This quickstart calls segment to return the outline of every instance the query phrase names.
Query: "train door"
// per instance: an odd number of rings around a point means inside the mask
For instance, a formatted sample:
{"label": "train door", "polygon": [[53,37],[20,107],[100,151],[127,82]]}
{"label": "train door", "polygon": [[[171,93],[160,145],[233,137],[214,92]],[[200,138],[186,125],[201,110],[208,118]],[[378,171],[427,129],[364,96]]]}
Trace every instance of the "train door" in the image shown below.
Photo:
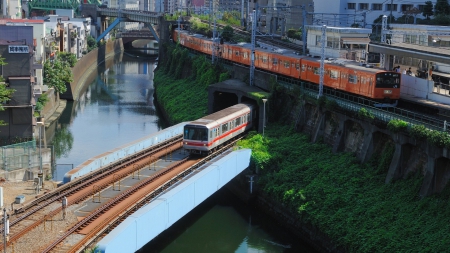
{"label": "train door", "polygon": [[369,81],[370,75],[369,75],[365,73],[361,73],[360,80],[360,90],[359,94],[368,97],[370,97],[370,90]]}

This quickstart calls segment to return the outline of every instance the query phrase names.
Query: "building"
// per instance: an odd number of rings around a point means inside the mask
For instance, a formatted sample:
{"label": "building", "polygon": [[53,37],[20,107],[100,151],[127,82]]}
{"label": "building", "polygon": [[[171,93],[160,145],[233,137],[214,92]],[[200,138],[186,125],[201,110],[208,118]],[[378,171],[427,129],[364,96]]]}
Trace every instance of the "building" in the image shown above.
{"label": "building", "polygon": [[[7,64],[0,69],[1,73],[5,80],[7,87],[15,90],[12,99],[4,105],[5,110],[0,112],[0,119],[8,124],[0,127],[0,139],[11,143],[18,139],[23,140],[28,140],[33,138],[33,128],[36,124],[36,120],[34,116],[34,108],[36,99],[33,93],[33,89],[34,77],[30,75],[32,63],[31,59],[33,55],[32,47],[26,44],[24,40],[10,41],[4,40],[0,40],[0,55],[4,58]],[[32,37],[32,29],[30,33]]]}
{"label": "building", "polygon": [[[337,26],[350,26],[354,24],[358,24],[362,27],[373,24],[371,23],[381,15],[391,16],[391,14],[396,18],[403,16],[406,12],[415,8],[419,10],[423,10],[426,1],[422,0],[396,1],[390,0],[381,1],[377,0],[314,0],[314,12],[317,13],[331,14],[329,15],[315,15],[313,22],[318,25]],[[418,14],[417,18],[425,18],[422,14]],[[435,6],[436,0],[430,0]]]}
{"label": "building", "polygon": [[0,0],[0,18],[16,19],[20,19],[23,15],[22,10],[22,4],[21,0]]}
{"label": "building", "polygon": [[27,44],[32,48],[32,52],[33,54],[32,59],[33,63],[31,71],[31,75],[34,76],[35,85],[34,90],[40,94],[41,88],[43,84],[43,63],[45,60],[44,44],[44,40],[46,28],[45,24],[43,20],[15,19],[0,19],[0,39],[12,41],[25,39]]}
{"label": "building", "polygon": [[[370,41],[369,36],[371,32],[371,29],[363,28],[337,27],[326,27],[325,50],[325,57],[330,58],[339,58],[358,61],[359,62],[366,62],[366,58]],[[310,25],[305,26],[308,33],[307,42],[309,54],[313,56],[320,56],[321,52],[322,26]]]}

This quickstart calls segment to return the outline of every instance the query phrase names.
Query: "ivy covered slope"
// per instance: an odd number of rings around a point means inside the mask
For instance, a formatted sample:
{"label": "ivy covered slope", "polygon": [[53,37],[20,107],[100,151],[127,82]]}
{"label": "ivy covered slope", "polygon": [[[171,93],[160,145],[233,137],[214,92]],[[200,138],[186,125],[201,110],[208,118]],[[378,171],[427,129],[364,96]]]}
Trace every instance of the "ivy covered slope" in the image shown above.
{"label": "ivy covered slope", "polygon": [[228,79],[229,75],[226,70],[217,65],[213,65],[203,56],[189,57],[189,52],[185,49],[178,46],[168,45],[163,45],[161,50],[165,50],[168,57],[159,61],[157,70],[156,70],[154,79],[155,89],[155,94],[157,94],[157,101],[169,117],[170,124],[176,124],[181,122],[194,120],[202,117],[206,115],[208,98],[207,91],[207,87],[212,84]]}
{"label": "ivy covered slope", "polygon": [[272,123],[266,128],[264,140],[260,135],[254,135],[250,139],[240,142],[241,146],[252,148],[253,163],[260,168],[259,186],[264,192],[287,207],[304,222],[313,224],[335,241],[336,245],[349,252],[448,252],[450,245],[449,227],[450,219],[449,191],[437,196],[421,199],[417,196],[424,178],[420,175],[412,175],[407,179],[388,184],[384,183],[389,164],[392,158],[394,148],[392,144],[377,152],[370,162],[362,165],[349,153],[334,154],[328,145],[321,143],[310,143],[309,136],[294,131],[286,124]]}
{"label": "ivy covered slope", "polygon": [[[349,252],[448,252],[450,247],[450,214],[449,189],[439,195],[421,199],[417,196],[424,178],[419,174],[410,175],[408,179],[399,180],[388,184],[384,183],[387,171],[394,152],[393,144],[387,144],[380,150],[375,150],[375,156],[366,164],[360,164],[351,153],[334,154],[328,145],[321,143],[310,143],[308,136],[293,130],[288,121],[288,116],[296,102],[293,98],[301,96],[297,90],[291,96],[279,86],[275,85],[267,112],[270,123],[265,130],[265,138],[253,132],[248,139],[240,142],[241,146],[252,148],[252,166],[258,166],[260,172],[259,185],[261,190],[288,208],[304,222],[313,224],[330,237],[339,246]],[[213,66],[202,56],[188,58],[188,52],[181,48],[164,46],[169,56],[166,61],[160,61],[155,77],[157,99],[171,118],[172,124],[202,117],[207,109],[207,86],[220,80],[227,78],[227,74],[218,67]]]}

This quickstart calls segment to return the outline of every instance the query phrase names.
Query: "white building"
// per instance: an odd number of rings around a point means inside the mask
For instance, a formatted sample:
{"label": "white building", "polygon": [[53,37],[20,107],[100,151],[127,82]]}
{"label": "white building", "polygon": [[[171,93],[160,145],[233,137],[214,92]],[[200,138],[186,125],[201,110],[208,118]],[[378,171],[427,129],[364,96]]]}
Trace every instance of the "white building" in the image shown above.
{"label": "white building", "polygon": [[[319,0],[314,0],[314,13],[336,14],[334,15],[324,15],[316,14],[313,21],[316,25],[339,26],[350,26],[355,23],[361,25],[363,24],[364,15],[366,16],[365,21],[366,25],[371,25],[375,19],[376,19],[381,15],[385,15],[389,17],[391,13],[396,18],[403,16],[406,11],[416,8],[419,10],[423,10],[426,0],[409,0],[407,1],[391,0]],[[422,14],[418,14],[416,18],[425,18]],[[437,0],[431,0],[434,6]]]}
{"label": "white building", "polygon": [[87,37],[91,32],[91,22],[90,18],[75,18],[65,21],[60,17],[56,15],[49,15],[49,19],[45,22],[47,30],[46,31],[47,51],[51,51],[51,45],[52,43],[58,47],[58,51],[70,52],[74,54],[79,58],[81,58],[84,51],[87,51]]}
{"label": "white building", "polygon": [[0,0],[0,3],[1,13],[2,18],[19,19],[23,18],[22,17],[22,7],[21,0]]}
{"label": "white building", "polygon": [[[326,27],[325,50],[325,57],[330,58],[340,58],[358,61],[359,62],[365,62],[368,50],[368,45],[370,41],[369,36],[371,32],[371,29],[363,28],[337,27]],[[321,56],[322,26],[309,25],[304,27],[308,32],[307,42],[309,54],[313,56]]]}

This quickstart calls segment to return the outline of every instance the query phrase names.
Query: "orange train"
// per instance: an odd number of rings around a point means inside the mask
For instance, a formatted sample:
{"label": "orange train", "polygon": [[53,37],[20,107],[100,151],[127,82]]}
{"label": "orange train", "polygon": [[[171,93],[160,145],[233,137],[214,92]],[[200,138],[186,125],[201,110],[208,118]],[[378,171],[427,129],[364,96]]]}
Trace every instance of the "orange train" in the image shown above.
{"label": "orange train", "polygon": [[[384,70],[362,65],[354,61],[340,59],[338,60],[326,60],[324,67],[324,86],[340,90],[375,100],[391,103],[395,103],[400,97],[400,84],[401,74],[396,72]],[[294,51],[283,49],[273,49],[268,46],[255,48],[255,68],[268,71],[286,76],[300,79],[309,82],[319,84],[320,59],[296,54]],[[213,48],[213,40],[197,34],[190,34],[184,30],[174,30],[172,39],[178,40],[182,46],[204,53],[211,55]],[[217,53],[221,58],[245,65],[250,65],[251,44],[247,43],[231,44],[227,43],[220,44]]]}

